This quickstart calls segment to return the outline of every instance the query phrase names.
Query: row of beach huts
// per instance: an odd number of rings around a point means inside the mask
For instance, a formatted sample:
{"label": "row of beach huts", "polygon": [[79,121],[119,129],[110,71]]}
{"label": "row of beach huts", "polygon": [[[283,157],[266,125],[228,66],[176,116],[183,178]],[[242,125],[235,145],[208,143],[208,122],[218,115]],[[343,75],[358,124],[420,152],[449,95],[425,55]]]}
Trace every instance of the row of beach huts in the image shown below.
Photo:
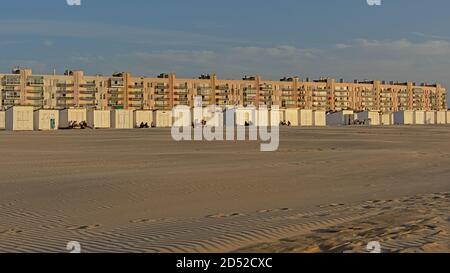
{"label": "row of beach huts", "polygon": [[[190,118],[174,117],[171,110],[131,110],[119,109],[113,110],[77,109],[52,110],[46,109],[36,110],[32,107],[26,106],[14,106],[5,111],[0,111],[0,129],[16,131],[53,130],[70,128],[74,124],[85,124],[87,128],[98,129],[127,129],[147,127],[170,127],[174,124],[174,120],[184,120],[183,126],[202,124],[218,126],[223,123],[227,124],[226,115],[221,116],[217,115],[213,118],[205,120],[194,120]],[[293,127],[304,126],[314,126],[318,127],[325,126],[366,125],[378,126],[383,125],[413,125],[450,124],[450,111],[402,111],[386,114],[375,111],[368,111],[356,112],[349,110],[331,113],[300,109],[278,109],[279,120],[271,119],[272,114],[265,112],[258,113],[251,109],[238,107],[233,110],[233,124],[240,125],[271,126],[280,124]],[[191,109],[191,116],[195,116]]]}

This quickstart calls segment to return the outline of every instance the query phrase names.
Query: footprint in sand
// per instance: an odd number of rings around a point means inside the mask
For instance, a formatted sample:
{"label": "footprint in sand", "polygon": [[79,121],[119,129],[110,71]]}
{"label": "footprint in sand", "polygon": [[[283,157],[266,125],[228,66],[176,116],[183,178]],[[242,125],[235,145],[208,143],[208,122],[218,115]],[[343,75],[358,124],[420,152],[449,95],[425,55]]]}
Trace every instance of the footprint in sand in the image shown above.
{"label": "footprint in sand", "polygon": [[102,225],[96,224],[92,225],[86,225],[74,226],[70,226],[66,228],[69,230],[73,230],[77,231],[82,230],[90,230],[95,229],[100,227]]}
{"label": "footprint in sand", "polygon": [[338,203],[333,203],[329,204],[325,204],[317,206],[320,208],[327,208],[338,207],[343,206],[346,204]]}
{"label": "footprint in sand", "polygon": [[245,216],[244,214],[238,213],[232,213],[228,214],[222,213],[217,213],[219,214],[209,215],[205,217],[208,218],[213,218],[217,219],[224,218],[229,218],[234,217]]}
{"label": "footprint in sand", "polygon": [[23,232],[22,230],[10,229],[5,231],[0,231],[0,235],[14,235],[19,234]]}
{"label": "footprint in sand", "polygon": [[164,219],[134,219],[136,220],[131,220],[130,223],[152,223],[164,221]]}
{"label": "footprint in sand", "polygon": [[277,209],[270,209],[258,210],[257,213],[271,213],[275,212],[288,211],[292,211],[292,209],[290,208],[281,208]]}

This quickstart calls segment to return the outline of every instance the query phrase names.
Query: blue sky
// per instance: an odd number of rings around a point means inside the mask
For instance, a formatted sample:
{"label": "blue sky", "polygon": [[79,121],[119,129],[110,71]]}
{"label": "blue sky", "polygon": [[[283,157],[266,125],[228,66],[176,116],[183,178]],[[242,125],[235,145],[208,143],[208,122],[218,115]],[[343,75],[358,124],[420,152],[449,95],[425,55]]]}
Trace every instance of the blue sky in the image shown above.
{"label": "blue sky", "polygon": [[203,73],[217,73],[223,78],[235,78],[247,74],[259,74],[266,78],[277,79],[286,75],[296,75],[313,78],[328,76],[349,80],[358,79],[406,80],[449,83],[450,57],[450,0],[383,0],[380,7],[369,7],[365,0],[266,0],[223,0],[82,0],[82,5],[78,7],[66,5],[66,0],[16,0],[3,1],[0,19],[0,66],[2,72],[9,71],[12,66],[19,65],[33,68],[36,72],[45,73],[56,69],[60,72],[67,68],[84,70],[88,73],[110,74],[115,71],[129,71],[135,74],[152,76],[162,72],[175,72],[181,76],[193,77]]}

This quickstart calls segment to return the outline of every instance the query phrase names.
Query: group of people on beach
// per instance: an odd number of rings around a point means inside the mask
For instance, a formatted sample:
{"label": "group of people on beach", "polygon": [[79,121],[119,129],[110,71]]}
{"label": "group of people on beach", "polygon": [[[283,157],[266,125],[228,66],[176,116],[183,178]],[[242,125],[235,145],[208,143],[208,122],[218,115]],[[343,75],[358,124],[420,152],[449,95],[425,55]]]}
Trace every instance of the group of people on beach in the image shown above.
{"label": "group of people on beach", "polygon": [[287,121],[287,122],[283,120],[283,121],[280,122],[281,127],[282,126],[286,126],[290,127],[291,126],[291,122],[289,121]]}

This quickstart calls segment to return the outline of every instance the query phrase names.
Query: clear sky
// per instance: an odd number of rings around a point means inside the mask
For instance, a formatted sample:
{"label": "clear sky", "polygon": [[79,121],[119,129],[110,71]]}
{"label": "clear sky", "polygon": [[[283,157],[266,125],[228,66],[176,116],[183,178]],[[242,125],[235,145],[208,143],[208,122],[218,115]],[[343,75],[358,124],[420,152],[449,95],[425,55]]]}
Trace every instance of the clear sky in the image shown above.
{"label": "clear sky", "polygon": [[14,65],[29,67],[39,73],[47,73],[56,69],[60,73],[65,69],[82,69],[91,74],[110,74],[115,71],[129,71],[134,74],[152,76],[162,72],[175,72],[180,76],[193,77],[203,73],[216,73],[223,78],[236,78],[248,74],[257,74],[272,79],[293,75],[314,78],[329,76],[348,80],[363,79],[440,82],[448,86],[450,73],[450,0],[382,0],[382,6],[368,6],[365,0],[151,0],[81,0],[82,6],[68,6],[65,0],[15,0],[2,2],[0,20],[0,71],[7,72]]}

